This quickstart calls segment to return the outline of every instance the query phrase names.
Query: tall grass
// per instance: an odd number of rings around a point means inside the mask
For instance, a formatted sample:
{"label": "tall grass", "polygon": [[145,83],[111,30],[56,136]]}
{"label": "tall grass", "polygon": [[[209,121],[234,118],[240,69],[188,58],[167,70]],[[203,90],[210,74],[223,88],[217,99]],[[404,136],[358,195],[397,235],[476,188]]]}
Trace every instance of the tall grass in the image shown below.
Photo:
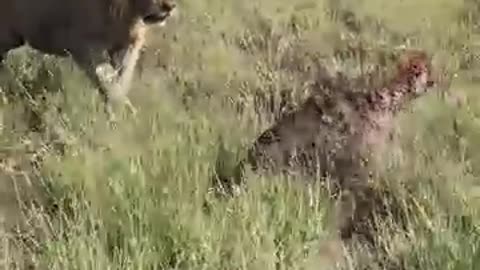
{"label": "tall grass", "polygon": [[[479,206],[480,145],[478,141],[479,99],[474,73],[476,65],[475,3],[458,0],[352,1],[271,0],[267,1],[204,0],[179,2],[180,15],[165,28],[152,33],[130,96],[140,111],[136,118],[125,113],[114,131],[107,125],[96,91],[69,60],[43,56],[30,50],[16,51],[7,59],[12,78],[2,81],[5,89],[18,95],[1,108],[4,120],[1,137],[3,173],[1,213],[4,220],[4,243],[1,247],[7,269],[23,268],[27,262],[41,269],[333,269],[381,269],[378,262],[386,261],[412,269],[476,269],[480,267]],[[360,245],[347,248],[336,238],[333,205],[315,185],[313,189],[316,204],[312,207],[307,188],[300,182],[278,176],[268,179],[253,175],[248,176],[248,191],[231,200],[217,199],[207,191],[218,160],[221,143],[226,171],[243,155],[250,142],[281,113],[281,92],[289,93],[288,106],[295,107],[308,95],[306,83],[317,59],[355,75],[360,69],[354,54],[341,61],[333,61],[333,50],[360,42],[370,50],[390,50],[401,45],[421,47],[435,54],[435,65],[456,74],[449,92],[466,94],[468,101],[459,107],[453,106],[438,94],[433,93],[415,103],[399,117],[395,140],[386,156],[381,177],[391,183],[399,197],[411,202],[412,214],[406,234],[380,234],[385,251],[380,259]],[[63,156],[47,150],[43,167],[38,171],[30,166],[31,150],[40,148],[60,128],[65,131],[64,138],[69,142]],[[29,132],[32,105],[48,125],[40,132]],[[342,21],[342,14],[352,12],[362,29],[354,34]],[[17,202],[18,196],[28,205],[33,197],[41,202],[21,212]],[[22,226],[12,229],[19,219]]]}

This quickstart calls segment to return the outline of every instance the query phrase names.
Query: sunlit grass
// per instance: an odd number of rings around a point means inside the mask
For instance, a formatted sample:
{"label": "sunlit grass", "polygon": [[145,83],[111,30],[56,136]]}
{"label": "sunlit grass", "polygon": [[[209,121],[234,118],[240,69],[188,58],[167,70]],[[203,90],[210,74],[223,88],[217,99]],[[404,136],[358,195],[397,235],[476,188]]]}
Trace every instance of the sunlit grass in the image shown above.
{"label": "sunlit grass", "polygon": [[[12,238],[9,247],[1,246],[7,257],[18,263],[29,258],[42,269],[332,269],[337,262],[342,269],[357,269],[361,264],[376,270],[370,254],[360,246],[347,252],[336,237],[331,203],[317,187],[313,187],[316,204],[311,208],[307,187],[301,182],[281,178],[265,179],[251,174],[248,178],[248,191],[232,200],[218,199],[208,192],[211,178],[215,171],[221,142],[226,154],[219,155],[230,165],[244,155],[248,145],[273,119],[267,112],[258,115],[255,99],[259,93],[278,93],[284,90],[292,91],[293,105],[302,101],[312,59],[331,56],[334,49],[354,40],[363,39],[368,48],[391,48],[403,45],[422,47],[437,55],[438,66],[443,63],[448,71],[455,72],[467,62],[466,47],[470,55],[475,55],[475,35],[470,26],[459,24],[464,1],[339,1],[335,12],[328,11],[335,1],[258,1],[211,0],[179,2],[181,13],[167,28],[151,33],[148,48],[131,93],[132,100],[139,109],[137,119],[124,112],[117,129],[111,129],[106,123],[96,90],[70,62],[23,51],[15,53],[7,60],[16,82],[8,81],[12,92],[46,90],[45,120],[49,123],[47,134],[58,125],[67,131],[69,142],[64,156],[48,154],[40,174],[33,173],[28,162],[31,155],[28,148],[35,148],[50,136],[27,132],[23,110],[25,103],[12,102],[2,107],[5,126],[0,137],[3,157],[14,165],[12,171],[2,172],[1,179],[7,183],[33,181],[49,183],[49,198],[28,214],[30,223],[21,228],[26,239]],[[457,108],[435,93],[416,102],[398,120],[398,136],[385,157],[382,179],[392,183],[397,195],[412,211],[407,234],[381,234],[389,262],[403,263],[406,269],[477,269],[480,264],[478,227],[480,155],[478,142],[479,116],[477,85],[467,76],[457,76],[450,90],[466,93],[467,103]],[[356,36],[348,38],[346,27],[334,19],[333,13],[351,10],[366,27]],[[13,220],[20,213],[15,207],[6,218]],[[25,147],[25,137],[32,141],[31,146]],[[380,22],[383,32],[372,26]],[[35,228],[38,236],[27,235]],[[6,195],[13,193],[5,186]],[[409,193],[400,187],[409,186]]]}

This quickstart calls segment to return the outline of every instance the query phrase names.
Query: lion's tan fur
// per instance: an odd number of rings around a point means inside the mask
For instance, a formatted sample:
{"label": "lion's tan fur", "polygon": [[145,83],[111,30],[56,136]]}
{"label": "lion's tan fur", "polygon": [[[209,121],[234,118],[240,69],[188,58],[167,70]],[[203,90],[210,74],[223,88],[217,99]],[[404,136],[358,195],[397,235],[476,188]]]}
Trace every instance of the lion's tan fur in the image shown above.
{"label": "lion's tan fur", "polygon": [[115,18],[119,18],[117,19],[123,18],[130,5],[128,0],[104,0],[108,2],[109,6],[110,15]]}
{"label": "lion's tan fur", "polygon": [[126,52],[122,65],[124,68],[122,72],[122,76],[115,83],[112,94],[112,98],[116,100],[124,100],[130,109],[134,114],[137,113],[135,109],[128,99],[126,98],[132,82],[136,65],[140,57],[141,50],[144,45],[146,40],[145,38],[147,30],[146,26],[142,22],[138,22],[133,30],[134,35],[132,42]]}

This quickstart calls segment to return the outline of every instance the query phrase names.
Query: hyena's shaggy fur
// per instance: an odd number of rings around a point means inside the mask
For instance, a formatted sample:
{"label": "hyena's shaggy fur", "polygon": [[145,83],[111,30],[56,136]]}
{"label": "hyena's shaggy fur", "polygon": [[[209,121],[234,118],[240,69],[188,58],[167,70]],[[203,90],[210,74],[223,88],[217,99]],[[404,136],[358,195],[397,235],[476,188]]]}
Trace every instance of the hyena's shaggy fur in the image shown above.
{"label": "hyena's shaggy fur", "polygon": [[[313,93],[299,109],[287,115],[259,136],[249,150],[247,159],[242,161],[238,168],[241,172],[248,163],[254,171],[260,170],[265,172],[298,171],[311,175],[316,175],[320,170],[325,176],[329,175],[337,179],[343,188],[349,183],[342,183],[347,175],[351,176],[363,162],[382,149],[392,128],[395,115],[412,100],[422,95],[432,84],[429,59],[425,53],[411,50],[406,52],[399,59],[397,75],[382,86],[369,91],[351,91],[357,82],[344,79],[322,78],[315,84]],[[236,180],[238,184],[243,180],[240,172]]]}
{"label": "hyena's shaggy fur", "polygon": [[364,224],[378,208],[380,196],[376,189],[369,185],[370,168],[375,166],[375,157],[383,150],[393,127],[394,117],[404,106],[425,93],[433,84],[430,59],[423,51],[410,50],[403,54],[398,61],[398,70],[393,79],[372,90],[360,89],[352,91],[358,83],[362,89],[369,85],[362,81],[347,80],[341,76],[336,79],[328,76],[319,76],[312,96],[297,110],[286,116],[260,135],[248,152],[248,157],[237,166],[234,177],[219,177],[217,182],[221,190],[229,192],[243,184],[244,172],[247,166],[254,171],[266,173],[298,172],[310,179],[329,179],[332,195],[336,195],[340,192],[350,194],[346,201],[353,202],[358,207],[347,207],[347,203],[342,204],[344,209],[339,221],[342,238],[348,239],[355,233],[367,234]]}

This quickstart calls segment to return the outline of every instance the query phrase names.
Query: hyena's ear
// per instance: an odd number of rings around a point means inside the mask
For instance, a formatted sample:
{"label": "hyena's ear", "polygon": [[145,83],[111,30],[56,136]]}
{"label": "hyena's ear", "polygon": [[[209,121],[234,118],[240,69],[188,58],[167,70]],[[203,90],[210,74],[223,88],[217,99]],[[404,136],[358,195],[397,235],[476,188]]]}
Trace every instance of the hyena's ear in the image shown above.
{"label": "hyena's ear", "polygon": [[404,73],[405,72],[409,73],[410,72],[416,72],[418,68],[420,68],[423,66],[428,66],[429,62],[429,58],[427,54],[423,51],[418,49],[409,49],[411,50],[406,50],[400,54],[397,65],[400,72]]}
{"label": "hyena's ear", "polygon": [[398,66],[399,72],[404,73],[408,70],[410,66],[410,62],[407,56],[403,55],[399,57]]}

